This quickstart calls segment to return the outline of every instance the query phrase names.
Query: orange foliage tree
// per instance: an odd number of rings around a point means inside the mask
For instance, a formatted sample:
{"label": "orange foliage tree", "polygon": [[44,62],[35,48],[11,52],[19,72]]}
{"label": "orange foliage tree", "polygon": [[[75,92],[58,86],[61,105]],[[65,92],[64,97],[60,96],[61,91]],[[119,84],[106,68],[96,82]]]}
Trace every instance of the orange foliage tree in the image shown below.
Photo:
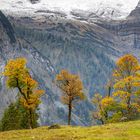
{"label": "orange foliage tree", "polygon": [[115,81],[114,88],[114,94],[113,92],[114,97],[118,97],[120,102],[120,103],[125,110],[126,108],[126,112],[125,113],[127,118],[129,119],[133,116],[139,112],[140,106],[139,102],[140,92],[140,66],[138,61],[137,58],[132,55],[128,54],[127,54],[119,58],[119,59],[116,63],[116,68],[113,73],[114,83]]}
{"label": "orange foliage tree", "polygon": [[7,78],[7,84],[9,88],[17,88],[19,91],[19,98],[22,105],[28,110],[29,114],[29,124],[30,128],[33,128],[33,112],[36,111],[37,108],[40,103],[40,98],[44,91],[38,89],[38,84],[31,76],[29,72],[29,70],[26,66],[27,61],[26,60],[25,58],[15,58],[17,59],[12,59],[8,61],[7,65],[6,65],[3,73]]}
{"label": "orange foliage tree", "polygon": [[67,70],[62,70],[56,77],[56,81],[58,86],[62,91],[63,95],[62,98],[62,102],[68,106],[69,113],[68,114],[68,125],[70,125],[71,120],[71,116],[72,108],[74,104],[75,103],[79,101],[84,99],[83,86],[82,81],[81,81],[79,76],[69,73]]}

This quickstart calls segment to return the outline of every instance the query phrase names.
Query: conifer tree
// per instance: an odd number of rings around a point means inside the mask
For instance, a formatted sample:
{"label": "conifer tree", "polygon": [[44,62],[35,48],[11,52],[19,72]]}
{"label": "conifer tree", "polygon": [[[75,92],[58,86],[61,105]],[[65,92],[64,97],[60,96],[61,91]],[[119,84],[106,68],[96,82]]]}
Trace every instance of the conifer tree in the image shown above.
{"label": "conifer tree", "polygon": [[19,117],[20,115],[17,108],[16,108],[15,104],[11,103],[13,104],[10,104],[9,106],[5,111],[0,123],[1,123],[1,130],[3,131],[10,130],[19,129],[20,125],[19,127]]}
{"label": "conifer tree", "polygon": [[[12,103],[8,106],[9,107],[5,109],[3,116],[0,122],[0,130],[3,131],[13,130],[22,129],[26,129],[30,128],[29,126],[28,111],[21,105],[19,101],[15,102],[17,103]],[[36,112],[33,112],[33,113],[35,117],[33,120],[33,126],[34,128],[38,126],[37,122],[38,116]]]}

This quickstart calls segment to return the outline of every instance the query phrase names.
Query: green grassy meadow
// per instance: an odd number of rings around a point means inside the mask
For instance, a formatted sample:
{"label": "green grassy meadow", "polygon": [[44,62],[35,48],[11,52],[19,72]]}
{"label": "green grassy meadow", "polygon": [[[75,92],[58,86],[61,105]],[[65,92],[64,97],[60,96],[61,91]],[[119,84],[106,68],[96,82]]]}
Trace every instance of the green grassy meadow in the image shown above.
{"label": "green grassy meadow", "polygon": [[113,124],[109,124],[101,126],[83,127],[62,126],[58,129],[48,129],[48,127],[41,127],[31,130],[19,130],[3,132],[0,132],[0,140],[140,140],[140,121],[134,121],[130,122],[118,123]]}

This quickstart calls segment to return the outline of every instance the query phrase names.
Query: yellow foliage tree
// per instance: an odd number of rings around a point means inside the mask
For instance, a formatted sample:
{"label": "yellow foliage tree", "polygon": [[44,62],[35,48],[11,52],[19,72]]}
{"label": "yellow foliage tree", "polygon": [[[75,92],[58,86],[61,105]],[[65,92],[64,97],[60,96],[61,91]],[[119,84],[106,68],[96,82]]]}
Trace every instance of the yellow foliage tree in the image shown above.
{"label": "yellow foliage tree", "polygon": [[105,123],[104,118],[104,110],[101,103],[103,97],[98,93],[96,93],[93,98],[92,101],[95,107],[95,109],[93,113],[93,118],[96,120],[101,121],[102,125],[103,124]]}
{"label": "yellow foliage tree", "polygon": [[137,112],[138,109],[139,111],[139,106],[138,102],[136,103],[135,101],[138,97],[140,93],[140,66],[138,61],[137,58],[130,54],[127,54],[123,56],[116,62],[116,68],[113,73],[114,83],[115,81],[114,88],[115,92],[113,93],[114,97],[119,97],[119,99],[123,107],[126,108],[128,120],[131,116],[131,114]]}
{"label": "yellow foliage tree", "polygon": [[27,62],[25,58],[15,58],[17,59],[12,59],[8,61],[7,65],[6,65],[3,73],[7,78],[7,83],[8,87],[13,88],[18,88],[19,92],[19,95],[20,101],[25,108],[29,111],[29,122],[30,128],[33,128],[33,124],[32,120],[33,120],[32,112],[35,111],[40,103],[40,98],[44,91],[38,89],[38,83],[33,79],[32,78],[26,65]]}
{"label": "yellow foliage tree", "polygon": [[114,98],[110,97],[111,96],[101,97],[103,96],[98,93],[96,93],[93,98],[92,101],[95,107],[95,109],[93,113],[93,117],[94,119],[99,121],[103,124],[107,123],[108,119],[108,111],[111,111],[115,104],[115,102]]}
{"label": "yellow foliage tree", "polygon": [[79,76],[69,73],[67,70],[62,70],[56,77],[56,81],[58,86],[62,91],[63,95],[62,98],[62,102],[68,106],[69,113],[68,116],[68,125],[70,125],[71,120],[71,116],[72,108],[75,102],[79,101],[84,99],[83,86],[82,81],[81,81]]}

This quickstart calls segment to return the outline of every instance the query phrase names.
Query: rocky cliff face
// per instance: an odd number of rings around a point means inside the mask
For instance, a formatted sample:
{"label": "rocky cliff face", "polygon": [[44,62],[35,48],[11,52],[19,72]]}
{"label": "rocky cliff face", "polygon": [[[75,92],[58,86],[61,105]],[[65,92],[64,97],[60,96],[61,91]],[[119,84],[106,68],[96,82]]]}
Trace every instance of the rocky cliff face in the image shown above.
{"label": "rocky cliff face", "polygon": [[[41,124],[65,123],[67,118],[67,110],[65,106],[61,104],[59,97],[60,93],[59,89],[55,86],[54,81],[56,74],[63,69],[67,69],[71,72],[80,75],[85,87],[85,92],[87,96],[87,100],[75,107],[73,111],[73,124],[86,125],[90,124],[89,110],[90,112],[93,108],[91,102],[91,98],[95,92],[99,92],[103,94],[107,93],[105,85],[109,77],[114,66],[114,61],[120,56],[126,53],[131,53],[140,58],[140,35],[139,4],[133,12],[124,20],[110,21],[93,16],[92,20],[79,16],[79,12],[75,11],[71,14],[76,16],[72,19],[67,19],[65,14],[61,12],[43,11],[35,11],[44,14],[35,15],[31,17],[19,16],[15,17],[9,16],[8,19],[0,11],[0,58],[1,56],[0,70],[2,71],[5,64],[8,59],[18,57],[26,57],[28,60],[28,65],[34,78],[40,83],[40,87],[44,89],[46,93],[42,98],[42,103],[40,107],[40,120]],[[9,102],[13,101],[16,95],[17,91],[13,91],[6,88],[5,83],[5,79],[1,76],[0,97],[0,102],[3,106],[0,106],[1,114]]]}
{"label": "rocky cliff face", "polygon": [[104,21],[96,22],[96,24],[108,30],[119,38],[120,42],[118,47],[122,52],[123,53],[131,53],[135,55],[139,58],[140,58],[140,40],[140,21],[139,17],[140,13],[140,9],[139,4],[138,5],[129,15],[125,20],[112,21],[108,22]]}

